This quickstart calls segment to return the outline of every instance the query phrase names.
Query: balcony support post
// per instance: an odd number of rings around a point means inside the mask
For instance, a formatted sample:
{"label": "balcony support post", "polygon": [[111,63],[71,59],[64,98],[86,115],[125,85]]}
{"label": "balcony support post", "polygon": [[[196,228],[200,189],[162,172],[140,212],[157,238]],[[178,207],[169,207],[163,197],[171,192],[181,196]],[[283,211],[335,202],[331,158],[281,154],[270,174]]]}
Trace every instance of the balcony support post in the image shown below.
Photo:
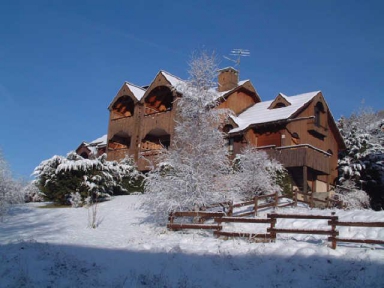
{"label": "balcony support post", "polygon": [[308,188],[307,190],[308,183],[307,185],[308,181],[307,183],[308,175],[308,171],[307,166],[304,165],[303,168],[303,193],[306,194],[308,193]]}

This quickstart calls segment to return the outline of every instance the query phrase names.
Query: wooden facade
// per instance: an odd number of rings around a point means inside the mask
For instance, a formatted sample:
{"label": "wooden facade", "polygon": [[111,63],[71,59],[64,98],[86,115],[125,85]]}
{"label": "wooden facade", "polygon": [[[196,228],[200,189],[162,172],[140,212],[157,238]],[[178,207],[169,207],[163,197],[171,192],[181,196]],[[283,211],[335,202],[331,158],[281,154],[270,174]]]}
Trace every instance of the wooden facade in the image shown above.
{"label": "wooden facade", "polygon": [[[242,148],[249,144],[267,152],[270,156],[280,161],[289,172],[296,187],[305,192],[329,192],[337,176],[337,152],[345,146],[328,106],[321,92],[314,92],[290,97],[280,94],[272,101],[262,102],[256,90],[249,80],[239,82],[238,72],[230,67],[220,70],[218,82],[219,105],[213,109],[227,108],[232,110],[235,116],[227,121],[222,130],[227,133],[229,151],[233,156],[241,152]],[[178,97],[182,97],[181,93],[177,90],[177,86],[182,80],[164,71],[160,71],[150,85],[144,88],[128,83],[124,83],[108,108],[110,113],[106,149],[108,160],[119,160],[128,155],[133,157],[141,171],[149,170],[148,160],[152,161],[159,152],[162,147],[167,148],[172,145],[174,134],[176,112],[174,105]],[[274,117],[284,113],[288,110],[293,112],[283,117]],[[244,123],[244,119],[249,122],[247,126],[242,127],[237,123]],[[264,122],[262,114],[266,113],[267,117]],[[251,113],[255,109],[255,116]]]}
{"label": "wooden facade", "polygon": [[[233,137],[238,139],[235,143],[234,151],[238,153],[244,145],[249,143],[266,152],[270,156],[281,162],[288,171],[297,189],[305,193],[312,192],[330,192],[338,175],[337,167],[338,153],[340,149],[345,149],[345,145],[326,102],[321,92],[313,92],[309,100],[305,102],[288,117],[268,122],[258,122],[250,125],[245,129],[231,135]],[[271,103],[267,109],[278,111],[290,105],[288,96],[279,95]]]}

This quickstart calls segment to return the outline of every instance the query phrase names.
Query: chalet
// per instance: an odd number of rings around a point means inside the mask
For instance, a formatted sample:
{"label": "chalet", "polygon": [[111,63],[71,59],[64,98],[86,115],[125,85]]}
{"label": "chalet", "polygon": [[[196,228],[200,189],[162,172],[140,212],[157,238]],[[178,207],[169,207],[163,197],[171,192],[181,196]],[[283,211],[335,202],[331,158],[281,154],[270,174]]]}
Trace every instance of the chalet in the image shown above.
{"label": "chalet", "polygon": [[107,139],[107,135],[103,135],[103,136],[89,143],[85,142],[82,142],[76,150],[75,149],[76,153],[83,157],[85,159],[91,159],[96,158],[100,156],[105,153],[106,153]]}
{"label": "chalet", "polygon": [[[275,99],[268,101],[262,101],[250,80],[238,81],[238,71],[230,66],[219,71],[217,92],[219,96],[219,105],[214,109],[230,108],[235,114],[224,123],[222,128],[227,136],[229,153],[233,156],[240,152],[245,145],[250,144],[266,152],[272,157],[280,161],[287,169],[296,187],[304,192],[326,192],[330,191],[337,176],[337,157],[339,149],[344,149],[345,145],[322,93],[318,91],[292,96],[287,96],[281,93],[277,95]],[[132,155],[137,164],[140,171],[144,171],[148,169],[147,159],[153,160],[161,148],[171,146],[174,135],[175,115],[174,103],[177,98],[182,96],[177,86],[183,80],[165,71],[160,71],[149,86],[142,87],[126,82],[122,86],[108,107],[110,113],[106,147],[107,156],[109,160],[118,160],[123,158],[127,155]],[[78,153],[86,153],[92,146],[91,144],[82,144],[78,149]]]}

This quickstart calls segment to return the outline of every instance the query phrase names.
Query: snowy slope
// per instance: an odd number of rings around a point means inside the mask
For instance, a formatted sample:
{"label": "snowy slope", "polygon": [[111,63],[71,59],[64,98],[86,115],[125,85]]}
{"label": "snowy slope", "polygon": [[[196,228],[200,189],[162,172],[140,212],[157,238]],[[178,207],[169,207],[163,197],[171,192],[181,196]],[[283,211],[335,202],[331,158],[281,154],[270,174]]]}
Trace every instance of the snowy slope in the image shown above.
{"label": "snowy slope", "polygon": [[[88,228],[88,210],[84,208],[38,208],[41,204],[28,204],[14,207],[11,214],[0,225],[0,287],[188,287],[384,287],[384,247],[379,245],[339,244],[336,250],[329,249],[325,236],[287,235],[278,238],[276,243],[248,243],[245,239],[226,240],[212,238],[212,232],[171,232],[162,227],[157,227],[144,221],[150,216],[140,208],[144,195],[115,197],[111,202],[100,203],[98,212],[100,224],[96,230]],[[384,212],[364,211],[337,211],[340,220],[351,221],[379,221],[384,219]],[[384,229],[380,229],[339,227],[342,237],[360,237],[384,239]],[[326,225],[326,221],[313,221],[281,219],[276,226],[313,229]],[[304,208],[284,209],[284,213],[305,213],[330,215],[331,210],[308,210]],[[226,231],[242,229],[252,231],[258,224],[240,225],[236,223],[224,227]]]}

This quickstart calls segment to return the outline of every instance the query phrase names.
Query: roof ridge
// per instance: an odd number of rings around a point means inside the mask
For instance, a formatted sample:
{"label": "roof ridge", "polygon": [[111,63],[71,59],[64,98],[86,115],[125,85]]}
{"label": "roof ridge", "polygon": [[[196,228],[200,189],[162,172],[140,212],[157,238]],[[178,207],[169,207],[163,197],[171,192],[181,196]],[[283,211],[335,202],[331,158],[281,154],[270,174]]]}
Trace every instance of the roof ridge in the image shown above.
{"label": "roof ridge", "polygon": [[125,84],[127,84],[135,87],[140,89],[144,91],[146,91],[146,89],[145,89],[141,86],[137,85],[127,81],[125,81]]}
{"label": "roof ridge", "polygon": [[160,70],[160,73],[163,73],[168,74],[168,75],[178,79],[178,80],[183,81],[185,81],[179,77],[172,74],[165,70]]}

